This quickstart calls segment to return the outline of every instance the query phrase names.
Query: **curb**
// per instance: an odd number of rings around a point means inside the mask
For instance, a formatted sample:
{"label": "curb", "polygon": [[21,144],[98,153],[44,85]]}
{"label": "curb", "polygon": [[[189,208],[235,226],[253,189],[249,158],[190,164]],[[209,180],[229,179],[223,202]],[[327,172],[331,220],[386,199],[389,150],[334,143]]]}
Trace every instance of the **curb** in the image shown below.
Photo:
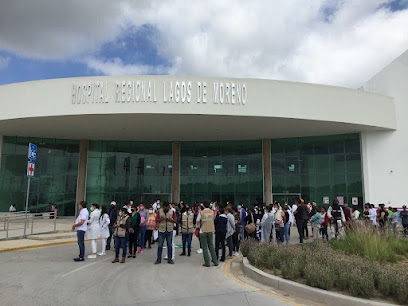
{"label": "curb", "polygon": [[331,305],[343,305],[347,306],[354,305],[393,305],[388,303],[383,303],[365,299],[348,296],[305,285],[289,280],[284,279],[267,273],[251,265],[247,258],[243,258],[242,265],[244,274],[258,282],[287,292],[294,295],[305,298],[309,300],[321,303],[325,303]]}
{"label": "curb", "polygon": [[7,252],[22,250],[27,249],[39,248],[44,247],[51,246],[69,244],[78,242],[75,240],[71,240],[69,241],[55,242],[32,245],[28,245],[26,246],[15,247],[4,249],[0,249],[0,253]]}

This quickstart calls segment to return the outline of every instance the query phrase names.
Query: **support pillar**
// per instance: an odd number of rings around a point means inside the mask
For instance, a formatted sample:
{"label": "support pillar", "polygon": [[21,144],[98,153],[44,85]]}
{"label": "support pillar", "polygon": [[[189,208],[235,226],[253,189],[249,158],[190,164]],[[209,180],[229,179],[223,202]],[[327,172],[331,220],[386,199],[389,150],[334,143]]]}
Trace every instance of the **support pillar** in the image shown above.
{"label": "support pillar", "polygon": [[266,205],[271,204],[272,204],[272,185],[271,164],[271,140],[269,139],[263,139],[262,142],[263,167],[263,199]]}
{"label": "support pillar", "polygon": [[181,145],[180,141],[173,141],[172,146],[172,186],[171,184],[172,191],[171,189],[172,195],[172,202],[177,203],[181,202],[180,201],[180,149]]}
{"label": "support pillar", "polygon": [[80,140],[79,149],[79,155],[78,172],[77,185],[76,200],[75,215],[78,215],[78,206],[80,202],[85,200],[86,198],[86,188],[87,170],[88,150],[89,144],[89,140]]}

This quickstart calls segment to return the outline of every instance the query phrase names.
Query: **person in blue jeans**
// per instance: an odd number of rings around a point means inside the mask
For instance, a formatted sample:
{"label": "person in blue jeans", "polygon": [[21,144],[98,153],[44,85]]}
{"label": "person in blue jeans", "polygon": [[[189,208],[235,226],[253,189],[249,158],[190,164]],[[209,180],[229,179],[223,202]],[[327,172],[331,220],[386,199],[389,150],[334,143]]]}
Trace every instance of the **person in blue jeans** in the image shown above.
{"label": "person in blue jeans", "polygon": [[182,240],[183,252],[179,255],[181,256],[185,256],[186,254],[186,245],[187,247],[188,256],[191,256],[191,245],[193,233],[195,232],[195,228],[193,223],[194,219],[194,215],[193,214],[192,209],[187,206],[187,210],[183,213],[181,219],[181,224]]}
{"label": "person in blue jeans", "polygon": [[149,217],[149,213],[147,209],[145,207],[145,203],[143,200],[142,202],[139,206],[139,210],[138,212],[140,216],[140,220],[138,242],[139,248],[138,253],[143,253],[143,249],[145,244],[145,238],[147,227],[147,222]]}
{"label": "person in blue jeans", "polygon": [[78,242],[79,250],[80,253],[78,257],[73,260],[77,262],[84,261],[84,257],[85,249],[84,239],[87,228],[87,223],[89,215],[89,213],[87,209],[87,202],[83,201],[81,201],[79,205],[79,209],[80,211],[78,216],[73,226],[72,227],[72,231],[77,231],[77,238]]}
{"label": "person in blue jeans", "polygon": [[115,224],[114,225],[115,230],[114,234],[115,250],[115,259],[111,262],[114,263],[119,262],[119,256],[120,248],[122,248],[122,256],[121,263],[125,263],[126,254],[127,250],[127,243],[129,235],[129,229],[131,225],[131,219],[128,214],[126,208],[121,208],[119,215]]}
{"label": "person in blue jeans", "polygon": [[245,230],[245,218],[247,217],[247,213],[244,207],[243,207],[240,202],[237,206],[237,210],[239,214],[240,218],[239,220],[240,230],[240,240],[242,241],[244,240]]}
{"label": "person in blue jeans", "polygon": [[290,225],[291,225],[289,221],[290,217],[289,212],[289,206],[285,204],[283,210],[285,215],[284,232],[284,237],[286,241],[286,244],[289,244],[290,237],[289,235]]}
{"label": "person in blue jeans", "polygon": [[157,259],[155,264],[159,264],[161,263],[164,240],[166,240],[167,244],[167,259],[169,264],[174,264],[172,257],[172,249],[173,233],[174,223],[177,223],[176,217],[176,213],[170,209],[170,205],[168,201],[163,202],[163,208],[160,209],[157,214],[158,228],[158,242]]}

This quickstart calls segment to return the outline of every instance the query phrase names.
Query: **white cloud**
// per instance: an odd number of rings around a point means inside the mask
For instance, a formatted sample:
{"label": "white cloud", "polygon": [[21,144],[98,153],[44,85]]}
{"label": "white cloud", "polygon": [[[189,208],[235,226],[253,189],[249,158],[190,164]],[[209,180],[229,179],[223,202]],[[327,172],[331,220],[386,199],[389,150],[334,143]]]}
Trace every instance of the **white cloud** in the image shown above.
{"label": "white cloud", "polygon": [[124,64],[120,58],[116,58],[109,60],[104,61],[93,58],[89,58],[91,59],[86,60],[88,67],[92,69],[105,75],[137,75],[160,74],[168,74],[168,68],[160,66],[140,65],[131,65]]}
{"label": "white cloud", "polygon": [[[393,12],[380,7],[389,0],[311,0],[306,2],[302,0],[281,1],[259,0],[249,1],[245,0],[229,1],[216,0],[198,1],[185,0],[119,1],[100,0],[61,2],[42,0],[43,6],[28,0],[15,1],[3,1],[0,5],[0,48],[26,56],[50,59],[62,59],[81,54],[90,68],[104,74],[134,74],[165,73],[185,75],[206,75],[240,77],[269,78],[357,87],[408,48],[408,10]],[[160,55],[170,63],[171,67],[154,67],[146,63],[124,63],[119,59],[100,59],[96,54],[103,43],[114,41],[124,30],[135,29],[146,22],[156,28],[158,33],[153,39]],[[17,3],[24,1],[26,7],[24,11],[18,9]]]}
{"label": "white cloud", "polygon": [[4,57],[0,56],[0,70],[6,68],[8,65],[10,58],[8,57]]}

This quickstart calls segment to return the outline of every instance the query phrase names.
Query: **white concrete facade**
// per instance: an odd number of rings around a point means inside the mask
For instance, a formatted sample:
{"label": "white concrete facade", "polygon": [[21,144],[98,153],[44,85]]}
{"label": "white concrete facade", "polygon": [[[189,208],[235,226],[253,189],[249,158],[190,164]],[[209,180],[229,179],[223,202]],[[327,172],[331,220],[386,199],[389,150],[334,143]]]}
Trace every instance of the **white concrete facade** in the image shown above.
{"label": "white concrete facade", "polygon": [[88,77],[37,81],[0,86],[0,135],[95,140],[171,141],[243,140],[332,135],[352,133],[361,133],[361,140],[365,201],[390,204],[400,206],[408,200],[404,189],[408,184],[408,164],[405,160],[407,149],[408,123],[404,116],[408,113],[408,88],[406,81],[408,74],[408,53],[404,54],[358,90],[319,85],[267,80],[196,77],[156,76]]}
{"label": "white concrete facade", "polygon": [[[30,82],[0,86],[0,134],[5,135],[79,139],[132,140],[178,140],[182,141],[195,140],[234,140],[314,136],[353,133],[365,131],[394,130],[396,126],[394,105],[391,98],[357,90],[328,86],[266,80],[160,76],[126,76],[122,77],[97,77],[60,79]],[[135,102],[138,94],[137,84],[145,84],[145,90],[150,83],[150,96],[146,96],[145,102]]]}
{"label": "white concrete facade", "polygon": [[[393,97],[396,111],[396,131],[361,132],[362,156],[365,200],[372,203],[382,203],[399,207],[408,203],[408,162],[407,160],[408,152],[408,50],[365,84],[363,85],[362,89],[367,92],[372,92]],[[376,116],[381,117],[382,115],[379,111]]]}

